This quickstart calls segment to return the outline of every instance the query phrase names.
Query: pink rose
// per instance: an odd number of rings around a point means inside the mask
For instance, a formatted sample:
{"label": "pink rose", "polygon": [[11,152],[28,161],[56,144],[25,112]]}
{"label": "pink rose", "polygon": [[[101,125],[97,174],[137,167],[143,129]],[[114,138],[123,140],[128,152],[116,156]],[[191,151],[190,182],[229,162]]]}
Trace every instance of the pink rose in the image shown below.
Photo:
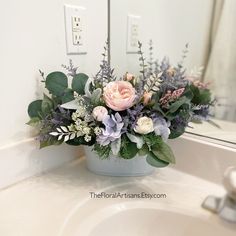
{"label": "pink rose", "polygon": [[95,119],[98,121],[102,121],[108,114],[108,112],[106,108],[102,106],[98,106],[94,108],[92,112],[92,115],[94,118]]}
{"label": "pink rose", "polygon": [[103,97],[105,101],[106,105],[115,111],[122,111],[133,106],[136,95],[135,94],[135,90],[131,83],[126,81],[116,81],[108,83],[104,89]]}

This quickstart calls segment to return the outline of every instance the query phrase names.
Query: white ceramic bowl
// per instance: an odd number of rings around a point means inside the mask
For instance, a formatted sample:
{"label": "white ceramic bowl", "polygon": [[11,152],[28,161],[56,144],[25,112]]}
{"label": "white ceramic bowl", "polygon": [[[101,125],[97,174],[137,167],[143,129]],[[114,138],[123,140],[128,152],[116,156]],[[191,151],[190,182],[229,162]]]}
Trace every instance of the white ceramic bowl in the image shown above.
{"label": "white ceramic bowl", "polygon": [[140,176],[147,175],[151,174],[154,170],[155,168],[150,165],[146,162],[146,156],[137,156],[131,159],[125,159],[112,155],[107,159],[102,159],[94,152],[93,152],[91,147],[85,146],[84,148],[86,156],[87,168],[92,172],[100,175],[119,176]]}

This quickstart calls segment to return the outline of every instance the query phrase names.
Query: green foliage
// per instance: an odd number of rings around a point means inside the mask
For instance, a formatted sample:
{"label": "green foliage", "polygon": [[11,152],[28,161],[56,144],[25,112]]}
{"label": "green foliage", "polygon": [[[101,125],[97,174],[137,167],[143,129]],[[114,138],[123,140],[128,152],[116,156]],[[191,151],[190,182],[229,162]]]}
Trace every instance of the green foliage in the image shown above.
{"label": "green foliage", "polygon": [[199,100],[202,101],[199,103],[206,105],[210,103],[211,101],[211,94],[210,90],[206,89],[204,90],[200,90],[200,96]]}
{"label": "green foliage", "polygon": [[160,136],[156,136],[155,133],[152,132],[152,133],[147,134],[143,136],[143,138],[145,142],[149,149],[153,148],[151,147],[154,146],[161,144],[163,142],[161,137]]}
{"label": "green foliage", "polygon": [[144,55],[142,49],[142,43],[138,41],[138,53],[140,56],[139,58],[141,70],[140,72],[142,75],[144,80],[145,78],[146,80],[146,73],[145,75],[147,65],[145,64],[145,60]]}
{"label": "green foliage", "polygon": [[48,97],[48,96],[44,94],[44,96],[43,100],[39,100],[33,101],[33,102],[29,104],[28,109],[28,114],[31,119],[27,124],[32,126],[36,125],[36,123],[51,112],[54,108],[54,104],[53,100]]}
{"label": "green foliage", "polygon": [[46,115],[51,112],[54,108],[54,104],[52,100],[53,99],[50,99],[45,93],[44,96],[42,103],[41,108],[43,115]]}
{"label": "green foliage", "polygon": [[51,99],[52,99],[54,108],[55,108],[59,105],[63,103],[62,102],[61,98],[53,95],[52,94]]}
{"label": "green foliage", "polygon": [[130,141],[134,143],[136,143],[137,148],[140,149],[141,149],[144,143],[142,136],[135,134],[137,135],[134,135],[130,133],[127,132],[126,134]]}
{"label": "green foliage", "polygon": [[166,113],[165,115],[165,112],[161,109],[160,104],[158,101],[157,99],[157,101],[154,105],[153,108],[154,110],[159,112],[160,113],[165,117]]}
{"label": "green foliage", "polygon": [[68,140],[66,143],[66,144],[74,146],[85,145],[90,146],[94,145],[95,141],[95,140],[93,137],[92,140],[89,142],[87,142],[85,141],[83,136],[82,136],[75,138],[71,140]]}
{"label": "green foliage", "polygon": [[159,159],[168,163],[172,163],[174,164],[175,162],[175,158],[173,153],[170,147],[163,141],[162,142],[152,147],[152,151],[155,156]]}
{"label": "green foliage", "polygon": [[109,157],[111,150],[111,149],[110,145],[104,146],[102,146],[97,143],[93,145],[95,146],[94,147],[93,150],[96,151],[96,152],[99,156],[100,157],[103,159],[105,159]]}
{"label": "green foliage", "polygon": [[182,96],[184,96],[188,98],[190,100],[192,100],[194,96],[194,95],[191,89],[191,86],[187,85],[189,86],[186,86],[185,90]]}
{"label": "green foliage", "polygon": [[144,144],[141,149],[140,149],[138,153],[140,156],[144,156],[148,154],[149,153],[149,149],[147,145],[145,144]]}
{"label": "green foliage", "polygon": [[31,102],[28,107],[28,114],[30,118],[38,117],[39,118],[41,117],[40,113],[42,112],[41,105],[42,107],[42,100],[37,100],[32,102]]}
{"label": "green foliage", "polygon": [[74,100],[74,91],[72,89],[68,88],[66,90],[65,88],[64,94],[61,99],[62,103],[66,103],[71,101]]}
{"label": "green foliage", "polygon": [[206,105],[210,103],[211,101],[211,94],[210,90],[206,89],[200,89],[197,87],[193,85],[190,86],[190,87],[193,94],[194,95],[192,101],[193,104],[197,105],[201,104]]}
{"label": "green foliage", "polygon": [[145,144],[140,152],[141,153],[144,155],[145,154],[147,154],[147,162],[151,165],[155,166],[156,167],[164,167],[168,165],[170,163],[175,163],[175,159],[172,151],[170,147],[164,142],[160,136],[156,136],[155,133],[150,133],[146,135],[144,135],[144,140],[146,144]]}
{"label": "green foliage", "polygon": [[48,89],[50,93],[56,96],[62,96],[66,88],[67,90],[68,86],[68,81],[67,77],[64,73],[60,72],[51,72],[46,78],[45,85],[47,89]]}
{"label": "green foliage", "polygon": [[88,76],[86,74],[82,73],[80,73],[76,74],[73,78],[72,83],[72,89],[77,92],[77,93],[81,95],[85,94],[85,86],[88,79]]}
{"label": "green foliage", "polygon": [[168,109],[167,115],[171,113],[173,113],[177,111],[183,104],[189,104],[190,107],[190,100],[186,97],[184,96],[178,99],[178,100],[170,105]]}
{"label": "green foliage", "polygon": [[181,136],[185,131],[185,127],[183,126],[179,126],[181,127],[177,127],[179,128],[175,130],[171,130],[171,132],[169,136],[169,139],[174,139]]}
{"label": "green foliage", "polygon": [[41,120],[39,117],[34,117],[30,119],[26,124],[32,126],[32,127],[36,127],[40,124]]}
{"label": "green foliage", "polygon": [[121,143],[120,156],[125,159],[130,159],[136,156],[139,150],[137,147],[136,143],[131,142],[128,137],[124,134],[125,135],[122,135]]}
{"label": "green foliage", "polygon": [[151,152],[149,152],[146,158],[146,160],[150,165],[158,168],[162,168],[168,166],[169,164],[170,163],[161,160]]}
{"label": "green foliage", "polygon": [[40,141],[40,149],[50,146],[55,145],[59,145],[63,143],[63,142],[61,139],[60,141],[56,139],[58,138],[53,137],[48,138],[50,139]]}
{"label": "green foliage", "polygon": [[159,103],[159,98],[158,96],[154,106],[153,107],[154,110],[158,111],[162,115],[169,120],[171,120],[175,118],[177,114],[178,114],[182,111],[180,110],[187,110],[189,115],[189,111],[191,107],[191,99],[193,98],[193,94],[189,86],[187,87],[186,87],[185,91],[181,97],[174,102],[171,103],[169,107],[165,110],[162,109]]}
{"label": "green foliage", "polygon": [[91,103],[94,105],[99,105],[101,96],[102,95],[102,91],[101,88],[98,88],[94,90],[91,96]]}
{"label": "green foliage", "polygon": [[188,104],[184,104],[178,112],[171,114],[173,115],[173,119],[169,119],[171,120],[171,124],[170,129],[171,132],[169,136],[169,139],[173,139],[178,137],[182,135],[185,131],[186,126],[189,121],[191,112],[190,110],[191,108]]}

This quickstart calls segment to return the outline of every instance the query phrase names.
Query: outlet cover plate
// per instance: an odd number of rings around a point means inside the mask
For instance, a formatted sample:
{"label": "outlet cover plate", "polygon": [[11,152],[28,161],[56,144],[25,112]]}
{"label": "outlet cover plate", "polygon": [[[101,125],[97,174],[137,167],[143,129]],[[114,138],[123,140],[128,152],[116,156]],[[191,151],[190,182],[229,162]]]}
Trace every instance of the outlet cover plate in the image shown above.
{"label": "outlet cover plate", "polygon": [[128,15],[127,20],[127,41],[126,52],[129,53],[137,53],[138,51],[138,43],[140,35],[140,21],[141,17],[139,16],[132,15]]}
{"label": "outlet cover plate", "polygon": [[[87,35],[87,27],[86,12],[86,8],[81,6],[77,6],[69,5],[65,4],[67,5],[64,5],[65,25],[66,40],[67,54],[86,54],[87,52],[87,47],[86,43]],[[72,19],[79,19],[79,26],[75,28],[75,23]],[[78,43],[75,43],[75,37],[80,39]]]}

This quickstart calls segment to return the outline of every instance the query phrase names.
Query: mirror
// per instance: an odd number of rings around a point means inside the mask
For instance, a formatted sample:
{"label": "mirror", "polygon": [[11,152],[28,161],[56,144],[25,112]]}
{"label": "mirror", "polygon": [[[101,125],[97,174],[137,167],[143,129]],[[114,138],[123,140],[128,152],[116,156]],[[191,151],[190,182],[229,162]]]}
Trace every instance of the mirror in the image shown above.
{"label": "mirror", "polygon": [[187,74],[194,79],[197,77],[212,90],[216,102],[211,112],[213,122],[203,122],[203,124],[191,123],[191,127],[186,128],[186,132],[200,136],[209,137],[213,140],[218,140],[235,144],[236,142],[236,98],[235,94],[236,86],[236,34],[234,28],[236,21],[236,1],[232,0],[165,0],[149,0],[145,1],[125,0],[110,0],[109,18],[109,26],[110,60],[111,66],[115,69],[117,77],[121,77],[126,72],[134,74],[139,74],[140,68],[139,64],[138,41],[142,42],[143,48],[147,63],[151,63],[155,68],[155,61],[160,60],[167,55],[173,65],[183,62]]}

